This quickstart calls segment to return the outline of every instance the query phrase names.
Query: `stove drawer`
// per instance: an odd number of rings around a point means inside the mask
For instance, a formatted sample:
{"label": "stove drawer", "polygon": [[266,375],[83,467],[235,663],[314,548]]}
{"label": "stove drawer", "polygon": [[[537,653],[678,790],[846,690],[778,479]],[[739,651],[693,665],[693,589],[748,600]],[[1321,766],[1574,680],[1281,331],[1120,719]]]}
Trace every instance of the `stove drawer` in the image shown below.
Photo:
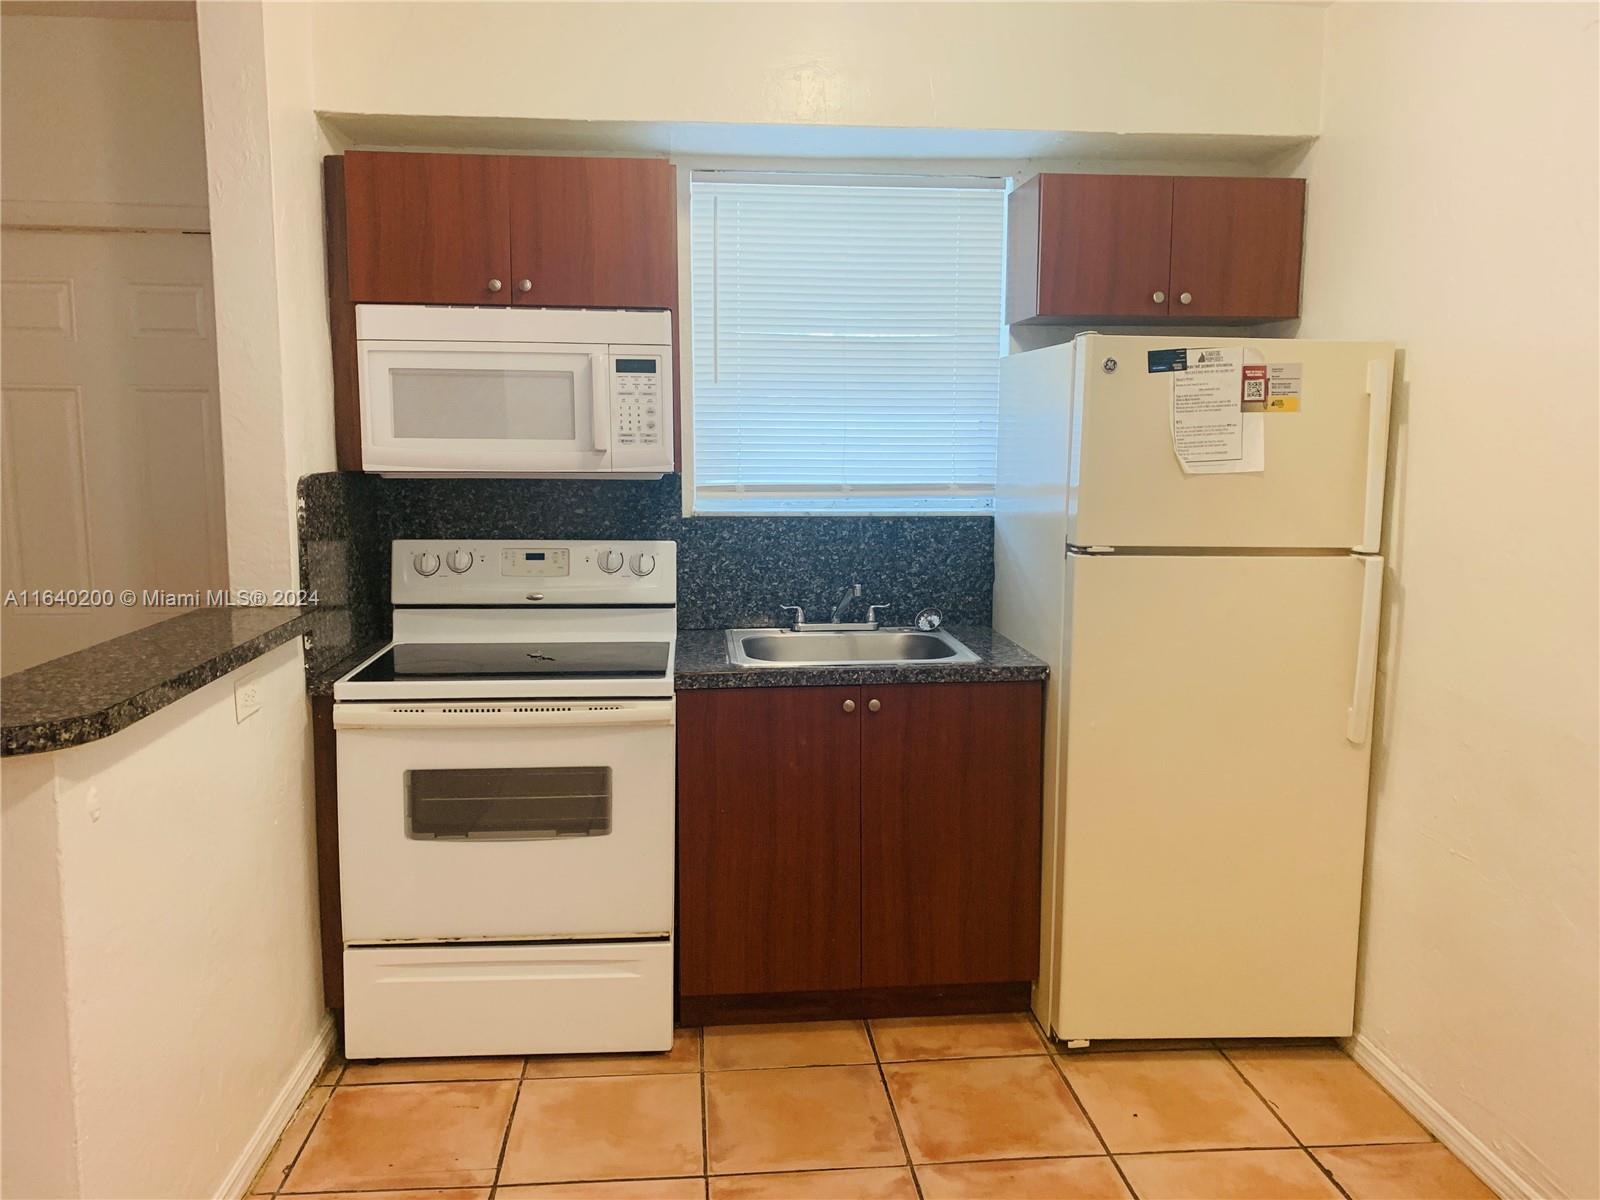
{"label": "stove drawer", "polygon": [[672,949],[669,941],[647,942],[346,947],[344,954],[345,994],[345,1055],[352,1059],[379,1058],[666,1051],[672,1046]]}

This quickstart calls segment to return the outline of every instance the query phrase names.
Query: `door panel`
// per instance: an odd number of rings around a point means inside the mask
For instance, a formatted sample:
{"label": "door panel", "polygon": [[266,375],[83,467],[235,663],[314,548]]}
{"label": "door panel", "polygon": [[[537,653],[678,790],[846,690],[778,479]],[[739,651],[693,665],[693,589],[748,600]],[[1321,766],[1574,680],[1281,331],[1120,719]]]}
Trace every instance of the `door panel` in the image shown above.
{"label": "door panel", "polygon": [[1168,303],[1154,297],[1168,290],[1173,208],[1173,181],[1170,177],[1047,174],[1040,177],[1040,231],[1039,307],[1045,315],[1099,317],[1147,317],[1167,315]]}
{"label": "door panel", "polygon": [[[1171,314],[1191,318],[1291,318],[1299,315],[1300,273],[1302,254],[1305,183],[1303,179],[1178,177],[1174,182],[1171,215]],[[1180,301],[1186,291],[1192,298],[1187,306]]]}
{"label": "door panel", "polygon": [[679,989],[685,996],[846,989],[861,984],[861,755],[860,688],[805,688],[687,691],[678,696],[679,826]]}
{"label": "door panel", "polygon": [[[516,304],[535,306],[675,308],[677,303],[677,265],[674,173],[666,160],[645,159],[518,156],[510,159],[510,251]],[[528,292],[519,290],[524,279],[532,286]]]}
{"label": "door panel", "polygon": [[344,155],[350,299],[356,302],[492,304],[511,303],[508,159],[502,156],[350,151]]}
{"label": "door panel", "polygon": [[[1378,485],[1370,494],[1381,505],[1382,450],[1386,445],[1387,398],[1374,407],[1368,389],[1368,364],[1381,363],[1385,382],[1393,361],[1393,344],[1178,336],[1142,338],[1087,335],[1080,344],[1071,474],[1074,483],[1068,539],[1080,546],[1350,548],[1364,545],[1368,501],[1369,421],[1376,421]],[[1148,351],[1182,346],[1246,347],[1245,362],[1298,364],[1302,377],[1298,411],[1262,414],[1266,465],[1260,473],[1185,475],[1173,451],[1171,429],[1172,374],[1147,371]],[[1118,364],[1113,372],[1103,368],[1109,358]]]}
{"label": "door panel", "polygon": [[183,607],[146,606],[143,592],[201,593],[226,583],[226,548],[209,238],[203,235],[9,230],[4,232],[3,379],[0,444],[5,520],[3,584],[6,589],[135,589],[141,603],[107,607],[7,606],[3,613],[4,669],[14,671],[175,615]]}
{"label": "door panel", "polygon": [[885,987],[1032,980],[1038,968],[1040,841],[1041,687],[1036,683],[868,685],[862,689],[862,857],[863,987]]}
{"label": "door panel", "polygon": [[1365,562],[1356,556],[1072,556],[1070,560],[1071,614],[1063,823],[1061,989],[1053,1024],[1059,1037],[1085,1038],[1341,1035],[1351,1030],[1370,746],[1346,740],[1355,676]]}

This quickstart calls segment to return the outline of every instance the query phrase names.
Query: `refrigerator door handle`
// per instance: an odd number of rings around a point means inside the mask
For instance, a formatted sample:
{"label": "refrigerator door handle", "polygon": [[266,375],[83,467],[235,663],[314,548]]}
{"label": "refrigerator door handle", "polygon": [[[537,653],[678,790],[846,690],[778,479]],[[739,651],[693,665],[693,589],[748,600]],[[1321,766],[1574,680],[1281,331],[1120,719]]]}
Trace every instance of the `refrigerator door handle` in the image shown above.
{"label": "refrigerator door handle", "polygon": [[1352,695],[1347,714],[1347,740],[1354,745],[1362,745],[1369,739],[1372,725],[1380,622],[1383,572],[1383,559],[1377,555],[1360,558],[1363,568],[1361,612]]}
{"label": "refrigerator door handle", "polygon": [[1362,542],[1355,550],[1375,554],[1381,547],[1384,490],[1389,432],[1393,362],[1391,358],[1368,360],[1366,382],[1369,404],[1368,415],[1369,419]]}

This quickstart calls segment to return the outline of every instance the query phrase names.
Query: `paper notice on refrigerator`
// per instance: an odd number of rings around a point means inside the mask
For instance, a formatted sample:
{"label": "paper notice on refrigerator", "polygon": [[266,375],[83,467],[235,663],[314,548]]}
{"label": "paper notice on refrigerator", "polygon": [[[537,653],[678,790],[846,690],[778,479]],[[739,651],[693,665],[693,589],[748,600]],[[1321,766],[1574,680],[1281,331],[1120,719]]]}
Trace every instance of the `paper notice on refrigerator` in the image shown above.
{"label": "paper notice on refrigerator", "polygon": [[[1248,465],[1245,455],[1245,414],[1242,408],[1243,378],[1243,350],[1238,347],[1222,349],[1188,349],[1185,370],[1172,372],[1171,431],[1174,451],[1186,473],[1229,473],[1262,469]],[[1248,415],[1259,420],[1260,413]]]}

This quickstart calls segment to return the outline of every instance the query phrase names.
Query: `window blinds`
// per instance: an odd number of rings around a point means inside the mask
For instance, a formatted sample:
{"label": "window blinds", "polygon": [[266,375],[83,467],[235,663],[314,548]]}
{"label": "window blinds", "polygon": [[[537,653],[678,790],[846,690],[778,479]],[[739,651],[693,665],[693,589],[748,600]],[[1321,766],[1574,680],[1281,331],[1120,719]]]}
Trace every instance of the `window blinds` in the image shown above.
{"label": "window blinds", "polygon": [[707,172],[691,177],[691,318],[694,509],[700,512],[869,511],[975,511],[992,507],[1002,309],[1005,199],[1002,180],[895,177],[755,176]]}

